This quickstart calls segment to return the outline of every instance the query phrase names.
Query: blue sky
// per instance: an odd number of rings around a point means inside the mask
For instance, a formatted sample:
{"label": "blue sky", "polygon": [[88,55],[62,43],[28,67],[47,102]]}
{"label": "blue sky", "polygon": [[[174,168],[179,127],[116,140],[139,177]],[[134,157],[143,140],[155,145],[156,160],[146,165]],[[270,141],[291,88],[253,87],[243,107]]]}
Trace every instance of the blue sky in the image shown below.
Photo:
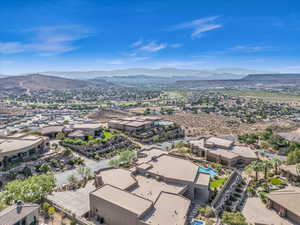
{"label": "blue sky", "polygon": [[300,72],[300,1],[251,0],[247,1],[235,0],[129,0],[9,0],[1,2],[0,15],[0,74],[14,74],[38,71],[63,70],[103,70],[138,67],[156,68],[165,67],[204,69],[231,67],[247,68],[261,70],[288,72]]}

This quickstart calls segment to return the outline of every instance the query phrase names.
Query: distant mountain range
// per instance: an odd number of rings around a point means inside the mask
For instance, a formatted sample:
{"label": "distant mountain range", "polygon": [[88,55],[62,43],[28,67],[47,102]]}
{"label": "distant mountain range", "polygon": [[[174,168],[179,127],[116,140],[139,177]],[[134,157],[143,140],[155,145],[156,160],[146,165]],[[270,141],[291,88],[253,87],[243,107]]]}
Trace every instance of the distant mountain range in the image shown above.
{"label": "distant mountain range", "polygon": [[186,88],[242,88],[256,88],[254,87],[260,88],[264,87],[264,88],[268,87],[272,88],[273,87],[300,87],[300,74],[283,74],[277,73],[279,74],[250,74],[241,79],[214,80],[186,80],[176,81],[175,87]]}
{"label": "distant mountain range", "polygon": [[176,75],[172,76],[155,76],[145,75],[103,76],[88,80],[84,80],[72,79],[55,76],[36,74],[29,74],[31,75],[13,76],[8,76],[4,78],[0,78],[0,91],[6,90],[10,90],[18,92],[22,92],[28,90],[60,90],[71,89],[92,88],[97,87],[108,88],[113,86],[149,87],[195,88],[219,88],[223,87],[227,88],[240,87],[270,87],[293,86],[300,86],[300,74],[250,74],[237,79],[212,79],[204,80],[196,75],[192,75],[180,76]]}
{"label": "distant mountain range", "polygon": [[245,80],[287,80],[300,79],[300,74],[287,74],[282,73],[278,74],[250,74],[243,78]]}
{"label": "distant mountain range", "polygon": [[100,85],[100,83],[95,84],[95,82],[70,79],[60,77],[44,75],[36,74],[29,74],[31,75],[15,76],[11,76],[3,78],[0,78],[0,90],[14,90],[18,91],[25,90],[53,90],[76,89],[92,87],[95,87],[96,85]]}
{"label": "distant mountain range", "polygon": [[43,72],[43,74],[53,75],[58,76],[71,78],[76,79],[90,79],[106,77],[118,77],[123,76],[127,77],[136,76],[141,76],[162,77],[166,78],[179,77],[191,77],[203,80],[230,79],[238,79],[243,77],[249,74],[261,73],[265,73],[265,71],[259,71],[247,69],[237,68],[223,68],[208,70],[185,69],[169,68],[152,69],[140,68],[133,68],[129,69],[125,69],[104,71],[53,71]]}

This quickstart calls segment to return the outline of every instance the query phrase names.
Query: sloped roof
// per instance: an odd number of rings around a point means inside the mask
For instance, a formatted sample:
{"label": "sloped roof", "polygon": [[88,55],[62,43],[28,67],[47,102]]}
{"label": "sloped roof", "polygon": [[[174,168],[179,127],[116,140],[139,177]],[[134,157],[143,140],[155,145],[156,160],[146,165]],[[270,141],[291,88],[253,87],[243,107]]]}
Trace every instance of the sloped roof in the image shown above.
{"label": "sloped roof", "polygon": [[16,223],[39,208],[39,205],[31,203],[22,203],[21,207],[19,211],[17,205],[14,205],[7,208],[0,212],[0,224],[3,225],[11,225]]}

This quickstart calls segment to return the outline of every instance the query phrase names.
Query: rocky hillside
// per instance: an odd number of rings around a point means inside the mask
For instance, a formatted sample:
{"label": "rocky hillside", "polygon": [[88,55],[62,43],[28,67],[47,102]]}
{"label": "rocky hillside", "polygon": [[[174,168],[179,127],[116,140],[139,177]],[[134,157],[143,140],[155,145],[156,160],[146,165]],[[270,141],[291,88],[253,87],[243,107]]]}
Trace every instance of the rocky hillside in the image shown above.
{"label": "rocky hillside", "polygon": [[92,87],[95,87],[96,85],[100,85],[100,83],[95,84],[95,82],[93,82],[78,80],[63,78],[54,76],[50,76],[37,74],[30,74],[32,75],[16,76],[11,76],[3,78],[0,78],[0,90],[9,90],[14,89],[21,90],[19,89],[34,90],[53,90],[76,89]]}

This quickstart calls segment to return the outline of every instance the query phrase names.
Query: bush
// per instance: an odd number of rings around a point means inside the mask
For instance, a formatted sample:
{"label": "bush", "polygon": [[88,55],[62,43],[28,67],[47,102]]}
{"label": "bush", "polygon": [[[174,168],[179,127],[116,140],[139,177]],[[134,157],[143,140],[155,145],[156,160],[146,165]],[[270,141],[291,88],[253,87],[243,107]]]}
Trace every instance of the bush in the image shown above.
{"label": "bush", "polygon": [[202,207],[204,208],[199,208],[198,211],[202,216],[209,218],[215,217],[215,214],[212,208],[210,207]]}
{"label": "bush", "polygon": [[213,163],[212,162],[211,167],[219,172],[220,170],[221,172],[222,166],[222,165],[217,163]]}
{"label": "bush", "polygon": [[236,212],[224,212],[221,219],[222,223],[228,225],[247,225],[246,219],[245,218],[242,213],[238,212],[234,213]]}
{"label": "bush", "polygon": [[51,205],[47,202],[45,202],[41,205],[43,206],[41,207],[44,212],[47,213],[50,206]]}

